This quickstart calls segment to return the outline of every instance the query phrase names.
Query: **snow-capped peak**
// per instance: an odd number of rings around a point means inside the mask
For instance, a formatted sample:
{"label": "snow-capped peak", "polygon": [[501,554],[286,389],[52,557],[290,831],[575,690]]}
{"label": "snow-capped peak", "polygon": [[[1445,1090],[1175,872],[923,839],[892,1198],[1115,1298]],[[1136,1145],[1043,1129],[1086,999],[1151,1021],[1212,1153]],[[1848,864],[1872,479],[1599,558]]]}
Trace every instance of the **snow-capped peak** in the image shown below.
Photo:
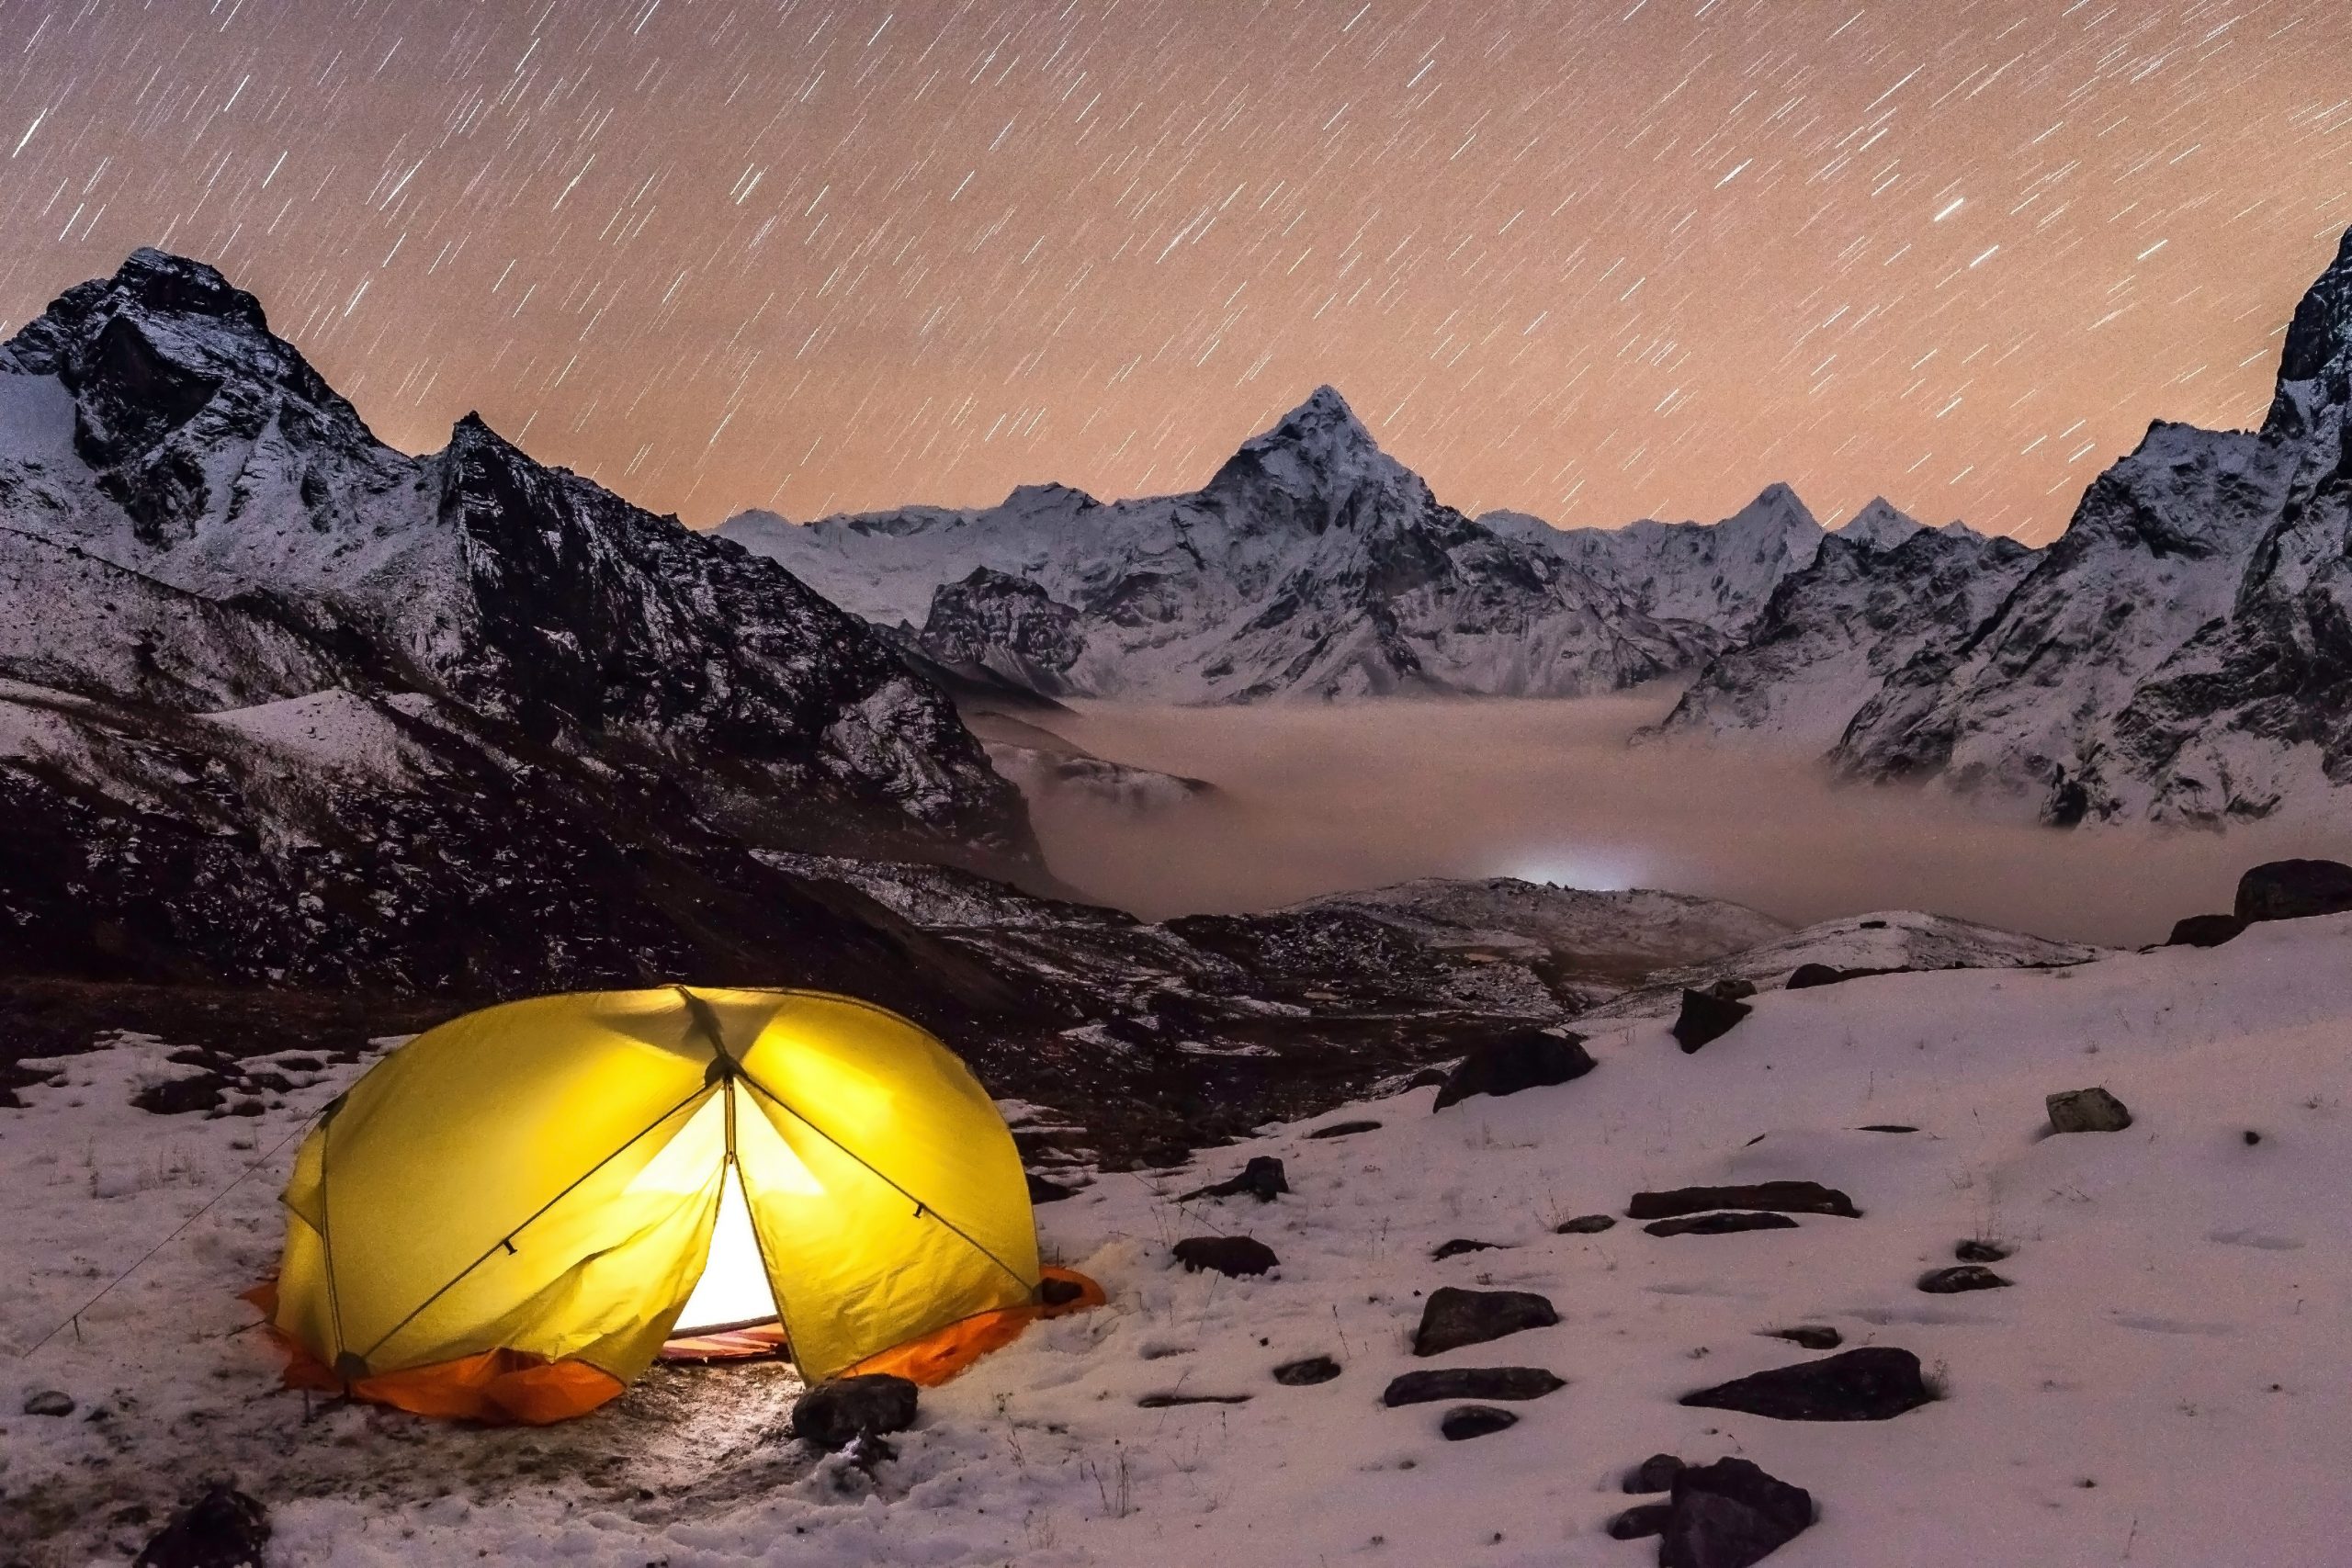
{"label": "snow-capped peak", "polygon": [[1871,500],[1849,521],[1834,531],[1837,536],[1873,550],[1884,550],[1895,547],[1921,530],[1924,525],[1880,496]]}
{"label": "snow-capped peak", "polygon": [[1755,499],[1726,522],[1725,525],[1737,531],[1759,525],[1817,531],[1819,525],[1815,514],[1791,486],[1783,482],[1774,482],[1765,487]]}
{"label": "snow-capped peak", "polygon": [[2352,412],[2352,231],[2346,231],[2335,262],[2322,274],[2301,301],[2286,333],[2276,396],[2266,423],[2266,431],[2292,439],[2311,434],[2324,408]]}
{"label": "snow-capped peak", "polygon": [[1392,484],[1402,482],[1426,495],[1426,487],[1399,463],[1388,457],[1336,389],[1327,385],[1319,388],[1271,428],[1245,443],[1219,470],[1206,489],[1212,492],[1267,483],[1296,499],[1317,494],[1331,498],[1365,483]]}

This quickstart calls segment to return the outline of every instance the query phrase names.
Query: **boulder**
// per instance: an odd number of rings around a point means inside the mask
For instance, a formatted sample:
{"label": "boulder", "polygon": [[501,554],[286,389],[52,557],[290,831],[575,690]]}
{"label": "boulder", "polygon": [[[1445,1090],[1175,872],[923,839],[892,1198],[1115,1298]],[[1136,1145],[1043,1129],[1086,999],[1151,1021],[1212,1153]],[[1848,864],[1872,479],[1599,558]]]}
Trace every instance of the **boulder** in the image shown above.
{"label": "boulder", "polygon": [[1249,1402],[1251,1396],[1246,1393],[1223,1394],[1190,1393],[1175,1391],[1147,1393],[1136,1400],[1137,1407],[1145,1409],[1162,1409],[1202,1404],[1237,1404]]}
{"label": "boulder", "polygon": [[1521,1367],[1421,1370],[1396,1376],[1385,1389],[1381,1402],[1390,1407],[1448,1400],[1525,1401],[1542,1397],[1566,1386],[1566,1382],[1546,1370]]}
{"label": "boulder", "polygon": [[1727,1458],[1707,1466],[1685,1468],[1675,1479],[1658,1548],[1660,1568],[1751,1568],[1813,1524],[1815,1507],[1809,1492],[1779,1480],[1746,1460]]}
{"label": "boulder", "polygon": [[273,1527],[261,1503],[224,1483],[215,1483],[193,1504],[174,1517],[134,1559],[134,1568],[261,1568]]}
{"label": "boulder", "polygon": [[21,1407],[25,1415],[54,1417],[62,1417],[71,1416],[75,1408],[75,1401],[61,1390],[42,1390],[27,1396]]}
{"label": "boulder", "polygon": [[1727,1032],[1754,1010],[1748,1003],[1701,991],[1686,989],[1681,992],[1681,1008],[1671,1032],[1684,1053],[1693,1053]]}
{"label": "boulder", "polygon": [[1231,1277],[1262,1275],[1279,1265],[1277,1257],[1267,1245],[1247,1236],[1202,1236],[1182,1239],[1173,1246],[1174,1258],[1189,1271],[1211,1270]]}
{"label": "boulder", "polygon": [[1755,982],[1745,977],[1726,976],[1714,981],[1704,987],[1705,994],[1720,999],[1737,1001],[1751,998],[1758,993],[1758,987]]}
{"label": "boulder", "polygon": [[2297,859],[2269,863],[2254,867],[2242,875],[2235,893],[2234,915],[2246,923],[2334,914],[2352,910],[2352,866],[2326,860]]}
{"label": "boulder", "polygon": [[1026,1173],[1026,1181],[1032,1206],[1067,1200],[1074,1195],[1075,1190],[1033,1173]]}
{"label": "boulder", "polygon": [[1833,1326],[1819,1325],[1801,1325],[1783,1328],[1764,1331],[1766,1336],[1785,1340],[1810,1350],[1822,1351],[1836,1349],[1842,1345],[1842,1334]]}
{"label": "boulder", "polygon": [[1556,1226],[1555,1235],[1594,1235],[1611,1229],[1618,1223],[1615,1216],[1604,1213],[1596,1213],[1574,1217]]}
{"label": "boulder", "polygon": [[1784,1421],[1883,1421],[1932,1402],[1934,1396],[1926,1384],[1916,1354],[1892,1347],[1865,1347],[1843,1351],[1822,1359],[1768,1371],[1684,1395],[1679,1403],[1688,1406],[1733,1410]]}
{"label": "boulder", "polygon": [[1340,1375],[1341,1366],[1329,1355],[1317,1355],[1279,1364],[1272,1370],[1272,1376],[1276,1382],[1287,1386],[1309,1386],[1334,1380]]}
{"label": "boulder", "polygon": [[1566,1083],[1589,1073],[1597,1064],[1584,1048],[1583,1037],[1568,1032],[1530,1029],[1510,1032],[1478,1044],[1454,1067],[1442,1086],[1431,1109],[1442,1110],[1474,1095],[1508,1096],[1526,1089]]}
{"label": "boulder", "polygon": [[1446,1412],[1439,1424],[1442,1437],[1450,1441],[1461,1441],[1499,1432],[1518,1424],[1519,1416],[1512,1412],[1487,1405],[1466,1404],[1457,1406]]}
{"label": "boulder", "polygon": [[1272,1201],[1276,1197],[1289,1191],[1283,1162],[1279,1157],[1260,1156],[1250,1157],[1239,1175],[1185,1194],[1179,1201],[1247,1195],[1261,1202]]}
{"label": "boulder", "polygon": [[1304,1135],[1310,1139],[1326,1139],[1354,1135],[1379,1129],[1383,1123],[1376,1120],[1349,1120],[1309,1130]]}
{"label": "boulder", "polygon": [[2046,1097],[2046,1108],[2052,1132],[2063,1134],[2122,1131],[2132,1126],[2132,1117],[2123,1103],[2101,1086],[2078,1090],[2056,1092]]}
{"label": "boulder", "polygon": [[1731,1209],[1818,1214],[1858,1219],[1860,1213],[1846,1193],[1806,1180],[1778,1180],[1756,1184],[1687,1188],[1635,1194],[1626,1212],[1634,1220],[1665,1219],[1708,1211]]}
{"label": "boulder", "polygon": [[1503,1245],[1464,1238],[1453,1238],[1441,1244],[1431,1251],[1432,1261],[1442,1261],[1456,1256],[1478,1251],[1497,1249]]}
{"label": "boulder", "polygon": [[1670,1505],[1664,1503],[1647,1503],[1626,1508],[1611,1517],[1606,1527],[1606,1531],[1611,1539],[1622,1540],[1640,1540],[1662,1535],[1670,1513]]}
{"label": "boulder", "polygon": [[2010,1287],[2013,1282],[1986,1268],[1976,1264],[1961,1264],[1931,1270],[1918,1280],[1917,1288],[1927,1293],[1946,1294]]}
{"label": "boulder", "polygon": [[1418,1069],[1408,1081],[1405,1087],[1408,1090],[1433,1087],[1442,1089],[1451,1077],[1449,1069],[1433,1066]]}
{"label": "boulder", "polygon": [[2202,948],[2222,945],[2243,933],[2248,923],[2234,914],[2207,914],[2184,918],[2175,923],[2165,945],[2187,945]]}
{"label": "boulder", "polygon": [[1669,1491],[1676,1478],[1686,1466],[1678,1456],[1660,1452],[1654,1454],[1627,1474],[1623,1483],[1623,1491],[1632,1495],[1657,1494]]}
{"label": "boulder", "polygon": [[909,1428],[916,1418],[919,1397],[918,1386],[908,1379],[889,1374],[876,1373],[843,1377],[810,1389],[795,1403],[790,1419],[794,1435],[827,1451],[840,1450],[861,1439],[874,1438]]}
{"label": "boulder", "polygon": [[220,1110],[227,1084],[220,1075],[209,1072],[152,1083],[137,1091],[130,1100],[133,1107],[156,1114],[166,1115]]}
{"label": "boulder", "polygon": [[1981,1238],[1971,1238],[1961,1241],[1954,1247],[1953,1255],[1961,1263],[1989,1264],[2004,1260],[2011,1255],[2011,1249],[2005,1246]]}
{"label": "boulder", "polygon": [[1430,1294],[1414,1337],[1413,1353],[1423,1358],[1470,1345],[1487,1342],[1528,1329],[1555,1325],[1560,1320],[1552,1303],[1540,1293],[1512,1291],[1475,1291],[1443,1286]]}
{"label": "boulder", "polygon": [[1652,1236],[1692,1235],[1710,1235],[1770,1229],[1797,1228],[1796,1222],[1784,1214],[1772,1213],[1711,1213],[1657,1221],[1643,1227]]}
{"label": "boulder", "polygon": [[1878,976],[1908,972],[1903,967],[1838,967],[1815,962],[1800,964],[1784,982],[1784,988],[1790,990],[1806,989]]}

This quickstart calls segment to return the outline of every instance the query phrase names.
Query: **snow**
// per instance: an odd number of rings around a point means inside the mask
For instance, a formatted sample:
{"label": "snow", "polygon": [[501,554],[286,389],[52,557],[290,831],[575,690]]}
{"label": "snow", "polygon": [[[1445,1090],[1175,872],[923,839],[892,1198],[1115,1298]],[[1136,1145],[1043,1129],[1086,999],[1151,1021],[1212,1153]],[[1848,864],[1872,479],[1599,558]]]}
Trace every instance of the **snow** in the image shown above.
{"label": "snow", "polygon": [[[338,1069],[254,1118],[154,1120],[124,1103],[165,1047],[135,1038],[57,1064],[71,1081],[0,1113],[1,1240],[35,1268],[0,1297],[0,1335],[21,1353],[0,1388],[1,1533],[40,1528],[57,1562],[119,1560],[151,1529],[108,1518],[127,1502],[166,1508],[190,1476],[230,1472],[275,1509],[279,1561],[367,1567],[423,1562],[1101,1564],[1478,1562],[1515,1568],[1646,1562],[1651,1549],[1605,1540],[1621,1473],[1652,1451],[1746,1457],[1816,1494],[1820,1523],[1771,1560],[1777,1565],[2132,1564],[2139,1568],[2333,1560],[2343,1528],[2343,1435],[2352,1416],[2340,1350],[2352,1322],[2352,1126],[2343,1101],[2352,916],[2259,926],[2223,948],[2118,955],[2066,969],[1917,973],[1758,998],[1753,1017],[1691,1056],[1654,1020],[1612,1023],[1589,1040],[1600,1066],[1578,1082],[1430,1112],[1425,1089],[1318,1118],[1380,1120],[1377,1131],[1324,1140],[1284,1127],[1169,1174],[1106,1176],[1038,1214],[1046,1247],[1108,1286],[1111,1306],[1046,1325],[924,1399],[922,1420],[872,1477],[804,1454],[780,1432],[791,1383],[771,1369],[657,1372],[605,1412],[548,1432],[480,1431],[268,1393],[273,1360],[232,1295],[268,1265],[279,1235],[270,1200],[303,1121],[355,1068]],[[1808,1355],[1758,1332],[1803,1321],[1914,1351],[1947,1382],[1949,1398],[1884,1424],[1806,1426],[1679,1406],[1680,1393]],[[1555,1236],[1556,1223],[1666,1185],[1814,1179],[1849,1191],[1864,1215],[1747,1235],[1651,1238],[1626,1222],[1600,1236]],[[1381,1409],[1377,1392],[1396,1372],[1430,1365],[1545,1365],[1569,1380],[1508,1431],[1459,1445],[1437,1439],[1442,1404]],[[1542,1291],[1563,1322],[1423,1362],[1406,1348],[1422,1292],[1443,1283]],[[1169,1245],[1200,1232],[1254,1233],[1282,1258],[1275,1275],[1242,1281],[1176,1269]],[[2013,1245],[2008,1291],[1931,1298],[1912,1282],[1973,1235]],[[2138,1118],[2123,1134],[2042,1136],[2042,1096],[2095,1083],[2111,1088]],[[1292,1193],[1277,1201],[1176,1200],[1261,1152],[1285,1159]],[[193,1214],[184,1232],[29,1359],[20,1350]],[[1269,1368],[1323,1352],[1345,1366],[1328,1384],[1278,1387]],[[17,1415],[25,1394],[53,1387],[81,1403],[70,1421]],[[1144,1411],[1139,1396],[1172,1392],[1249,1400]],[[1454,1235],[1505,1244],[1436,1264],[1430,1250]]]}
{"label": "snow", "polygon": [[310,764],[396,785],[408,780],[423,762],[423,752],[409,740],[387,709],[414,718],[419,703],[429,713],[432,701],[416,694],[403,694],[411,701],[396,709],[392,700],[380,704],[339,687],[318,693],[200,716]]}

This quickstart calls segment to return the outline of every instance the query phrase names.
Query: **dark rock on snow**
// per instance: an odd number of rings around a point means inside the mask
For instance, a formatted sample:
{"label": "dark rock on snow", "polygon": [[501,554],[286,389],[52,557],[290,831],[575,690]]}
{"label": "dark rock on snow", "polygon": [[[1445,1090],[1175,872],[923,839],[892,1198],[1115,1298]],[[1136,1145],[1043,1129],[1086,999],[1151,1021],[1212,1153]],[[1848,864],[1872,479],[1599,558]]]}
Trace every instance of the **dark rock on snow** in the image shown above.
{"label": "dark rock on snow", "polygon": [[1408,1081],[1406,1087],[1408,1090],[1432,1087],[1442,1089],[1448,1082],[1451,1075],[1447,1069],[1437,1067],[1428,1067],[1418,1070]]}
{"label": "dark rock on snow", "polygon": [[1248,1195],[1266,1203],[1290,1190],[1283,1163],[1279,1157],[1261,1156],[1250,1157],[1239,1176],[1187,1193],[1182,1201]]}
{"label": "dark rock on snow", "polygon": [[1136,1399],[1137,1407],[1145,1409],[1161,1409],[1203,1404],[1236,1404],[1249,1402],[1251,1396],[1246,1393],[1226,1394],[1198,1394],[1170,1391],[1146,1394]]}
{"label": "dark rock on snow", "polygon": [[1242,1236],[1200,1236],[1177,1241],[1172,1250],[1177,1260],[1189,1271],[1211,1270],[1231,1277],[1261,1275],[1278,1266],[1278,1258],[1270,1247],[1253,1238]]}
{"label": "dark rock on snow", "polygon": [[1074,1195],[1075,1190],[1034,1173],[1027,1173],[1026,1179],[1029,1197],[1033,1205],[1046,1203],[1067,1200]]}
{"label": "dark rock on snow", "polygon": [[1540,1293],[1511,1291],[1474,1291],[1443,1286],[1430,1294],[1413,1341],[1413,1354],[1424,1357],[1502,1337],[1523,1330],[1555,1325],[1560,1320],[1551,1303]]}
{"label": "dark rock on snow", "polygon": [[2099,1132],[2119,1132],[2131,1127],[2132,1119],[2127,1108],[2105,1088],[2096,1087],[2083,1089],[2055,1093],[2046,1097],[2046,1107],[2052,1132],[2063,1134]]}
{"label": "dark rock on snow", "polygon": [[1713,1210],[1732,1209],[1819,1214],[1858,1219],[1860,1213],[1847,1194],[1809,1180],[1779,1180],[1756,1184],[1696,1187],[1635,1194],[1626,1212],[1634,1220],[1664,1219]]}
{"label": "dark rock on snow", "polygon": [[1048,1307],[1065,1306],[1081,1299],[1085,1293],[1084,1289],[1074,1280],[1050,1276],[1040,1280],[1037,1292],[1040,1303]]}
{"label": "dark rock on snow", "polygon": [[1340,1375],[1341,1366],[1329,1355],[1317,1355],[1283,1363],[1272,1369],[1272,1376],[1277,1383],[1287,1386],[1309,1386],[1332,1381]]}
{"label": "dark rock on snow", "polygon": [[137,1108],[155,1114],[180,1114],[197,1111],[216,1111],[222,1106],[225,1086],[223,1079],[216,1074],[207,1073],[150,1084],[134,1094],[130,1102]]}
{"label": "dark rock on snow", "polygon": [[1708,1466],[1686,1468],[1675,1478],[1659,1548],[1659,1568],[1751,1568],[1813,1524],[1815,1506],[1809,1492],[1779,1480],[1747,1461],[1728,1457]]}
{"label": "dark rock on snow", "polygon": [[2222,945],[2243,933],[2248,922],[2234,914],[2206,914],[2188,917],[2176,922],[2165,945],[2185,945],[2206,948]]}
{"label": "dark rock on snow", "polygon": [[1917,1281],[1917,1288],[1926,1293],[1947,1294],[2010,1287],[2013,1282],[1984,1267],[1975,1264],[1960,1264],[1929,1271]]}
{"label": "dark rock on snow", "polygon": [[1625,1476],[1622,1489],[1631,1495],[1668,1492],[1677,1477],[1687,1466],[1678,1456],[1660,1452],[1651,1456]]}
{"label": "dark rock on snow", "polygon": [[1900,967],[1838,967],[1816,962],[1808,962],[1792,970],[1783,988],[1792,990],[1813,988],[1875,976],[1907,972]]}
{"label": "dark rock on snow", "polygon": [[1392,1380],[1383,1393],[1383,1404],[1391,1407],[1449,1400],[1526,1401],[1543,1397],[1566,1385],[1564,1380],[1545,1370],[1521,1367],[1430,1370],[1403,1373]]}
{"label": "dark rock on snow", "polygon": [[1842,1344],[1842,1334],[1833,1326],[1818,1325],[1802,1325],[1784,1328],[1764,1331],[1766,1336],[1785,1340],[1810,1350],[1822,1351],[1836,1349]]}
{"label": "dark rock on snow", "polygon": [[266,1510],[258,1501],[218,1482],[209,1487],[198,1501],[175,1516],[134,1559],[134,1568],[263,1568],[266,1550],[273,1530]]}
{"label": "dark rock on snow", "polygon": [[1353,1135],[1379,1129],[1383,1124],[1377,1120],[1348,1120],[1309,1130],[1304,1135],[1310,1139],[1325,1139]]}
{"label": "dark rock on snow", "polygon": [[1441,1111],[1473,1095],[1508,1096],[1532,1088],[1553,1086],[1571,1081],[1591,1071],[1597,1064],[1585,1049],[1582,1036],[1565,1031],[1530,1029],[1512,1032],[1477,1045],[1454,1067],[1440,1089],[1432,1109]]}
{"label": "dark rock on snow", "polygon": [[1726,1033],[1752,1012],[1752,1007],[1746,1002],[1719,997],[1704,991],[1686,989],[1682,992],[1680,1011],[1670,1032],[1685,1054],[1693,1053]]}
{"label": "dark rock on snow", "polygon": [[1660,1237],[1687,1235],[1712,1235],[1771,1229],[1797,1228],[1796,1222],[1784,1214],[1770,1213],[1704,1213],[1657,1221],[1643,1227],[1648,1235]]}
{"label": "dark rock on snow", "polygon": [[1611,1517],[1605,1528],[1610,1538],[1620,1540],[1634,1540],[1662,1535],[1670,1514],[1670,1505],[1664,1503],[1647,1503],[1626,1508]]}
{"label": "dark rock on snow", "polygon": [[1618,1223],[1615,1216],[1603,1213],[1595,1213],[1572,1218],[1556,1226],[1555,1235],[1594,1235],[1611,1229]]}
{"label": "dark rock on snow", "polygon": [[1520,1418],[1515,1413],[1491,1406],[1471,1404],[1458,1406],[1445,1413],[1440,1424],[1441,1436],[1450,1441],[1460,1441],[1493,1434],[1515,1426]]}
{"label": "dark rock on snow", "polygon": [[1855,1130],[1888,1134],[1905,1134],[1918,1132],[1918,1127],[1911,1124],[1874,1123],[1861,1125]]}
{"label": "dark rock on snow", "polygon": [[56,1390],[38,1391],[27,1397],[22,1407],[24,1415],[57,1417],[71,1416],[75,1407],[75,1403],[70,1395]]}
{"label": "dark rock on snow", "polygon": [[2234,912],[2237,919],[2247,923],[2326,915],[2352,911],[2352,866],[2326,860],[2298,859],[2269,863],[2252,868],[2242,875],[2235,895]]}
{"label": "dark rock on snow", "polygon": [[827,1451],[842,1450],[854,1442],[907,1429],[916,1419],[919,1393],[915,1382],[891,1374],[865,1374],[841,1378],[810,1389],[795,1403],[791,1419],[794,1435]]}
{"label": "dark rock on snow", "polygon": [[1503,1245],[1464,1238],[1453,1238],[1441,1244],[1431,1251],[1432,1261],[1442,1261],[1453,1257],[1478,1251],[1497,1249]]}
{"label": "dark rock on snow", "polygon": [[1679,1403],[1688,1406],[1732,1410],[1782,1420],[1811,1421],[1886,1420],[1933,1401],[1916,1354],[1892,1347],[1867,1347],[1847,1350],[1822,1359],[1761,1372],[1684,1395]]}
{"label": "dark rock on snow", "polygon": [[1954,1248],[1954,1257],[1962,1263],[1978,1264],[1989,1264],[2004,1260],[2011,1255],[2011,1249],[2005,1246],[1979,1238],[1970,1238],[1959,1242]]}

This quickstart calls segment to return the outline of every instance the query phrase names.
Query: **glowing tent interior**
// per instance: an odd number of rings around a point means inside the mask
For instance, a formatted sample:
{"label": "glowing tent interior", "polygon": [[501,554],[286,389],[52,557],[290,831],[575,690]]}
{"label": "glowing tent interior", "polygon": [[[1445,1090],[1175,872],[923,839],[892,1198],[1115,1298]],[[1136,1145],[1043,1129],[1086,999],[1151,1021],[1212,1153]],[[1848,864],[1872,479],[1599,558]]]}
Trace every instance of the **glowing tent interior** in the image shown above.
{"label": "glowing tent interior", "polygon": [[769,1324],[809,1380],[877,1369],[937,1382],[1044,1314],[1100,1303],[1101,1291],[1081,1277],[1041,1268],[1024,1175],[1009,1131],[976,1079],[938,1041],[902,1018],[853,999],[812,992],[671,988],[546,998],[492,1008],[441,1025],[395,1050],[328,1109],[302,1145],[284,1195],[289,1225],[278,1279],[258,1297],[291,1358],[288,1380],[431,1415],[537,1423],[578,1415],[616,1395],[677,1336]]}

